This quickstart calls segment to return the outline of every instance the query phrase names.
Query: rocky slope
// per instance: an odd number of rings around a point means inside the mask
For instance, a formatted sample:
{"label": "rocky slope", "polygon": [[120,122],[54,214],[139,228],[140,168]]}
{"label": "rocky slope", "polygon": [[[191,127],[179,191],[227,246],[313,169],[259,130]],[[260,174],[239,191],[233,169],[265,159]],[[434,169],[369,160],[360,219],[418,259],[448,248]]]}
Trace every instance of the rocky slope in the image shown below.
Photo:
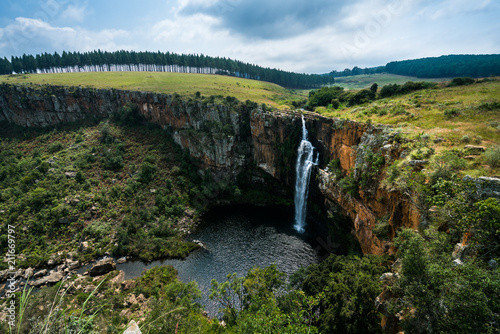
{"label": "rocky slope", "polygon": [[288,186],[292,186],[294,182],[296,150],[300,140],[301,114],[305,117],[310,139],[320,154],[320,165],[311,183],[321,191],[325,208],[341,207],[344,214],[350,217],[353,223],[352,227],[364,253],[379,254],[389,250],[387,242],[378,239],[372,232],[378,218],[387,217],[390,228],[388,233],[393,236],[395,230],[401,226],[417,228],[420,218],[417,210],[409,199],[399,194],[385,191],[378,185],[382,176],[383,164],[375,171],[358,195],[348,195],[339,185],[331,170],[327,168],[329,161],[337,159],[341,175],[352,175],[359,181],[372,165],[368,158],[370,152],[383,156],[385,162],[390,162],[399,156],[401,150],[391,134],[373,126],[350,121],[322,117],[313,113],[289,111],[285,112],[265,111],[251,103],[239,103],[230,100],[223,104],[209,103],[205,100],[197,99],[186,101],[177,96],[144,92],[135,92],[116,90],[100,90],[91,88],[44,86],[19,86],[2,84],[0,88],[0,120],[27,127],[44,127],[66,122],[73,122],[91,117],[102,118],[129,104],[137,105],[139,111],[148,121],[158,124],[171,133],[175,141],[199,161],[199,169],[211,170],[215,180],[224,180],[235,182],[247,169],[256,167]]}

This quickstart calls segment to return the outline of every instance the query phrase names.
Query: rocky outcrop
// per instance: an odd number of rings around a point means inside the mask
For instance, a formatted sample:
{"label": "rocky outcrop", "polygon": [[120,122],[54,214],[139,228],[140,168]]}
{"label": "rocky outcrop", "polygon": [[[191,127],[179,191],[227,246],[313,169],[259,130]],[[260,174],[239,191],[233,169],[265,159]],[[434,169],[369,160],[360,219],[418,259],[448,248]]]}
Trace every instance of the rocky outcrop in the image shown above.
{"label": "rocky outcrop", "polygon": [[[293,111],[265,111],[253,103],[239,103],[228,99],[227,103],[217,105],[198,100],[183,101],[177,95],[72,87],[40,86],[20,86],[1,84],[0,89],[0,119],[23,126],[44,126],[90,118],[104,117],[127,105],[136,105],[139,112],[148,121],[158,124],[170,133],[176,142],[198,161],[200,170],[210,170],[215,181],[224,180],[235,183],[239,176],[247,174],[249,170],[256,170],[273,178],[289,188],[294,184],[296,153],[301,134],[301,115],[305,116],[310,140],[320,153],[320,162],[311,186],[319,189],[324,207],[339,205],[353,223],[352,227],[364,253],[381,253],[389,249],[388,242],[378,239],[372,231],[380,217],[387,217],[390,226],[389,237],[393,237],[396,230],[402,226],[417,228],[421,217],[411,200],[397,193],[386,191],[379,186],[383,165],[367,180],[366,175],[373,169],[369,160],[373,153],[381,155],[387,163],[395,159],[401,154],[397,143],[380,128],[347,120],[328,118],[313,113]],[[341,174],[364,180],[358,196],[349,195],[339,187],[339,183],[327,168],[331,160],[338,160]],[[250,177],[251,182],[264,182],[258,177]]]}
{"label": "rocky outcrop", "polygon": [[64,276],[63,273],[55,271],[51,271],[48,276],[43,277],[38,279],[34,281],[29,282],[30,285],[37,287],[48,284],[53,284],[58,282],[62,280]]}
{"label": "rocky outcrop", "polygon": [[474,194],[478,200],[485,199],[489,197],[500,198],[500,178],[494,177],[482,177],[474,178],[468,175],[464,176],[464,181],[471,182],[476,188],[476,193]]}
{"label": "rocky outcrop", "polygon": [[123,333],[124,334],[141,334],[140,328],[134,320],[131,320],[128,325],[127,328]]}
{"label": "rocky outcrop", "polygon": [[108,273],[116,269],[116,264],[112,258],[106,258],[100,261],[99,261],[93,265],[89,272],[89,275],[93,277],[98,276],[100,276]]}

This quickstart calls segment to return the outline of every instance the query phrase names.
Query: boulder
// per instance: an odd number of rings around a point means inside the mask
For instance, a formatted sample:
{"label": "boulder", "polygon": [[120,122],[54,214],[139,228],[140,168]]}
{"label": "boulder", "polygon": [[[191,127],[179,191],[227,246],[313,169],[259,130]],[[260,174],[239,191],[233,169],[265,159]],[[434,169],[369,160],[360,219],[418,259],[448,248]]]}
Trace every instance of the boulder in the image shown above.
{"label": "boulder", "polygon": [[117,264],[121,264],[127,262],[127,258],[126,257],[122,257],[117,260]]}
{"label": "boulder", "polygon": [[410,166],[417,170],[420,170],[424,168],[424,166],[428,164],[428,160],[410,160],[408,163]]}
{"label": "boulder", "polygon": [[93,265],[89,272],[89,275],[94,277],[95,276],[100,276],[108,273],[116,269],[116,265],[113,259],[111,258],[107,258],[100,261]]}
{"label": "boulder", "polygon": [[88,284],[90,285],[86,285],[83,290],[85,293],[89,293],[95,290],[96,286],[92,285]]}
{"label": "boulder", "polygon": [[80,243],[80,247],[79,247],[82,252],[87,252],[89,249],[89,245],[87,241],[84,241]]}
{"label": "boulder", "polygon": [[500,178],[492,177],[481,177],[475,178],[467,175],[462,179],[465,181],[472,182],[476,187],[477,192],[473,195],[479,199],[485,199],[489,197],[494,197],[500,199]]}
{"label": "boulder", "polygon": [[66,263],[67,267],[69,270],[73,270],[77,269],[80,265],[79,261],[70,259],[66,259]]}
{"label": "boulder", "polygon": [[399,273],[401,271],[402,267],[402,262],[400,258],[398,258],[393,264],[391,267],[391,270],[395,273]]}
{"label": "boulder", "polygon": [[136,282],[133,280],[126,280],[122,282],[121,281],[121,286],[122,290],[126,290],[133,289],[135,286]]}
{"label": "boulder", "polygon": [[64,276],[61,272],[52,271],[46,276],[31,282],[29,284],[36,287],[41,286],[47,284],[53,284],[58,282],[62,280]]}
{"label": "boulder", "polygon": [[398,276],[398,274],[396,273],[389,272],[382,274],[378,281],[380,281],[385,285],[390,285],[394,283]]}
{"label": "boulder", "polygon": [[39,271],[38,270],[35,274],[34,272],[33,278],[36,278],[44,276],[47,274],[47,269],[43,269]]}
{"label": "boulder", "polygon": [[127,328],[123,333],[124,334],[142,334],[140,330],[138,325],[137,324],[134,320],[131,320],[128,325]]}
{"label": "boulder", "polygon": [[453,259],[455,260],[459,259],[457,260],[463,261],[464,255],[465,257],[465,252],[468,247],[468,245],[464,245],[461,243],[457,243],[453,251],[452,256]]}
{"label": "boulder", "polygon": [[109,281],[113,284],[118,284],[124,281],[125,274],[123,270],[120,270],[118,275]]}
{"label": "boulder", "polygon": [[24,278],[26,279],[31,278],[34,274],[34,269],[30,267],[26,269],[24,274]]}
{"label": "boulder", "polygon": [[5,270],[0,271],[0,281],[6,281],[9,276],[9,269],[5,269]]}
{"label": "boulder", "polygon": [[464,148],[464,149],[469,151],[471,154],[474,153],[481,153],[485,151],[486,150],[485,147],[481,146],[467,145]]}

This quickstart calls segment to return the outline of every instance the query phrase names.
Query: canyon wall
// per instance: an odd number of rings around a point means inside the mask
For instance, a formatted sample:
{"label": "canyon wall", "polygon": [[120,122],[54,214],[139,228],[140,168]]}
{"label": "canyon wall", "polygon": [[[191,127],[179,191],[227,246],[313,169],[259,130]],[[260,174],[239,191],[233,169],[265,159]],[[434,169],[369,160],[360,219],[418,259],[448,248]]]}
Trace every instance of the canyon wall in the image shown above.
{"label": "canyon wall", "polygon": [[[364,253],[380,254],[389,250],[389,239],[384,241],[376,237],[372,230],[384,217],[389,225],[388,236],[392,238],[394,231],[402,226],[417,228],[420,218],[417,210],[411,200],[397,193],[384,190],[379,184],[383,174],[381,165],[368,183],[355,194],[348,194],[340,185],[334,174],[350,175],[359,180],[366,169],[371,167],[366,152],[381,154],[388,163],[400,155],[399,145],[394,142],[394,136],[382,128],[347,120],[328,118],[309,112],[287,111],[266,111],[249,102],[241,103],[230,99],[220,104],[209,103],[201,99],[183,100],[177,95],[72,87],[42,86],[20,86],[1,84],[0,89],[0,120],[26,127],[44,127],[91,118],[103,118],[125,106],[135,105],[147,121],[160,125],[171,134],[175,141],[199,161],[199,169],[212,171],[215,178],[236,182],[238,176],[250,167],[257,168],[290,187],[294,184],[296,152],[301,133],[301,114],[305,117],[310,139],[320,154],[320,163],[311,182],[321,191],[323,204],[327,208],[339,205],[344,214],[350,217],[353,223],[352,227]],[[338,160],[337,171],[329,170],[328,165],[331,160]]]}

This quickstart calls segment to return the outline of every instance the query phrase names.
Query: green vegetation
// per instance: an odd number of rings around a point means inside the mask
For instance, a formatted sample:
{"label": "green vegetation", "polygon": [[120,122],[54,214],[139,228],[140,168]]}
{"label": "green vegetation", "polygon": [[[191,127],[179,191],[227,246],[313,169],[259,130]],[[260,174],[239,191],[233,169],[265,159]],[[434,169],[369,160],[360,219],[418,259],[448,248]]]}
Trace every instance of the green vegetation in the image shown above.
{"label": "green vegetation", "polygon": [[[376,83],[381,87],[392,84],[396,84],[401,85],[409,81],[416,81],[416,77],[399,75],[395,74],[385,73],[379,73],[377,74],[365,74],[348,76],[335,78],[335,85],[342,87],[346,89],[353,90],[368,88],[375,83]],[[429,79],[425,78],[426,82],[441,82],[449,80],[449,78],[437,78]]]}
{"label": "green vegetation", "polygon": [[497,297],[500,292],[500,276],[498,270],[493,270],[482,264],[473,258],[468,258],[466,262],[460,265],[453,262],[450,249],[445,234],[430,231],[420,234],[410,230],[404,230],[399,233],[396,243],[399,249],[398,257],[403,261],[400,276],[391,288],[393,293],[398,297],[392,301],[391,310],[393,314],[399,313],[403,319],[401,323],[404,331],[414,333],[443,332],[465,333],[473,331],[478,331],[482,333],[497,333],[500,310],[500,305]]}
{"label": "green vegetation", "polygon": [[58,252],[70,253],[80,247],[79,241],[89,241],[89,249],[78,254],[78,260],[85,261],[101,256],[107,252],[119,255],[132,255],[147,261],[164,257],[185,257],[196,245],[182,241],[182,234],[178,232],[178,225],[186,210],[191,210],[193,200],[198,199],[201,193],[196,187],[196,176],[188,158],[164,131],[153,126],[132,126],[109,122],[75,128],[69,126],[51,131],[29,130],[19,135],[5,136],[0,141],[0,230],[0,248],[7,248],[7,225],[20,223],[17,230],[17,252],[26,256],[19,266],[43,266],[52,254]]}
{"label": "green vegetation", "polygon": [[[19,315],[19,323],[12,333],[122,333],[128,323],[128,316],[135,318],[144,317],[139,323],[142,333],[155,333],[166,332],[176,328],[179,333],[209,332],[210,323],[201,313],[201,306],[195,301],[201,295],[195,283],[184,284],[178,280],[176,270],[170,266],[163,266],[151,269],[138,278],[121,287],[119,283],[113,282],[119,272],[115,271],[96,281],[91,277],[72,278],[71,283],[59,283],[52,287],[47,287],[36,293],[26,289],[18,296],[24,300],[30,300],[23,313]],[[10,333],[2,321],[0,329],[4,333]],[[215,330],[221,326],[214,325]],[[212,332],[217,333],[217,329]]]}
{"label": "green vegetation", "polygon": [[[380,99],[360,105],[352,106],[340,105],[338,109],[320,107],[316,107],[315,111],[323,115],[336,117],[389,125],[414,137],[423,132],[433,140],[437,140],[437,144],[433,146],[436,152],[467,144],[461,140],[468,140],[470,144],[489,146],[496,145],[500,140],[500,133],[498,126],[498,110],[500,110],[500,102],[498,98],[500,94],[500,81],[495,78],[484,80],[478,80],[474,84],[463,86],[428,88],[424,87],[420,90]],[[495,175],[493,170],[483,169],[479,163],[472,169],[478,169],[486,175]],[[378,88],[379,96],[385,88]]]}
{"label": "green vegetation", "polygon": [[389,62],[385,67],[385,71],[394,74],[412,76],[422,78],[462,77],[481,77],[496,76],[500,75],[500,55],[495,54],[489,55],[450,55],[438,57],[433,57],[410,60],[398,61]]}
{"label": "green vegetation", "polygon": [[181,55],[173,53],[151,52],[118,51],[112,52],[98,50],[89,52],[64,52],[60,55],[56,52],[52,54],[46,53],[34,55],[24,55],[20,57],[11,56],[11,61],[5,58],[0,58],[0,75],[16,73],[21,74],[42,72],[47,73],[61,72],[63,68],[71,72],[84,72],[123,71],[171,72],[196,73],[204,73],[217,74],[272,82],[285,87],[300,89],[319,87],[334,82],[333,77],[313,74],[302,74],[267,68],[226,58],[214,57],[195,54]]}
{"label": "green vegetation", "polygon": [[110,88],[135,91],[148,91],[169,94],[175,92],[186,99],[192,97],[197,93],[206,97],[215,96],[223,97],[228,96],[235,97],[242,101],[250,100],[255,102],[268,104],[277,107],[283,104],[292,102],[304,98],[301,92],[291,91],[277,85],[266,82],[218,75],[178,73],[138,72],[100,72],[98,73],[69,73],[47,74],[31,74],[20,76],[0,76],[0,83],[4,82],[12,84],[22,83],[29,84],[44,84],[68,86],[79,86],[99,88]]}
{"label": "green vegetation", "polygon": [[[357,168],[345,173],[336,158],[328,164],[329,173],[343,192],[357,198],[374,198],[373,186],[380,183],[385,191],[400,193],[418,209],[422,221],[417,230],[401,229],[388,223],[395,217],[380,216],[371,232],[391,246],[391,256],[357,256],[353,247],[346,250],[347,256],[331,255],[323,262],[299,270],[287,280],[274,266],[251,269],[244,277],[229,273],[225,282],[212,281],[211,298],[219,302],[224,321],[204,317],[197,299],[201,295],[195,283],[180,283],[173,267],[156,267],[125,286],[111,282],[117,271],[97,282],[88,277],[76,277],[33,294],[27,289],[22,294],[22,318],[30,320],[18,325],[19,331],[37,330],[49,327],[56,333],[95,330],[110,333],[121,333],[130,319],[138,321],[143,333],[171,332],[190,333],[380,333],[383,316],[386,324],[398,318],[401,329],[408,333],[443,333],[498,333],[500,318],[500,270],[500,200],[463,176],[494,176],[500,173],[500,134],[498,121],[500,82],[494,78],[472,82],[462,78],[449,86],[418,83],[395,84],[387,88],[387,95],[376,85],[353,93],[338,87],[326,87],[310,92],[308,104],[321,114],[391,125],[369,140],[377,145],[360,144],[356,150]],[[7,248],[7,224],[18,224],[17,248],[25,257],[19,266],[44,266],[52,256],[63,256],[82,248],[81,240],[89,241],[89,248],[74,255],[77,260],[86,261],[110,252],[115,255],[131,255],[146,261],[164,257],[183,257],[197,245],[182,241],[182,225],[214,198],[246,202],[275,200],[267,189],[249,189],[250,179],[258,174],[254,165],[234,185],[222,180],[214,182],[209,174],[199,176],[189,157],[158,127],[144,124],[134,104],[120,110],[104,123],[67,126],[44,131],[4,126],[0,143],[0,248]],[[289,136],[277,149],[282,156],[280,170],[292,164],[299,133],[289,130]],[[253,108],[256,102],[241,103],[229,95],[205,97],[203,89],[185,88],[191,98]],[[231,125],[213,121],[200,130],[214,135],[231,133]],[[383,141],[395,148],[402,157],[394,161],[376,146]],[[136,79],[145,73],[94,73],[95,78],[127,77]],[[389,297],[382,306],[377,298],[382,292]],[[9,80],[27,81],[42,75],[26,78],[4,77]],[[480,144],[487,148],[464,148],[468,144]],[[334,128],[341,129],[344,123],[339,119]],[[70,75],[59,75],[66,80],[76,80]],[[398,260],[402,267],[391,266]],[[0,331],[8,331],[2,323]]]}

